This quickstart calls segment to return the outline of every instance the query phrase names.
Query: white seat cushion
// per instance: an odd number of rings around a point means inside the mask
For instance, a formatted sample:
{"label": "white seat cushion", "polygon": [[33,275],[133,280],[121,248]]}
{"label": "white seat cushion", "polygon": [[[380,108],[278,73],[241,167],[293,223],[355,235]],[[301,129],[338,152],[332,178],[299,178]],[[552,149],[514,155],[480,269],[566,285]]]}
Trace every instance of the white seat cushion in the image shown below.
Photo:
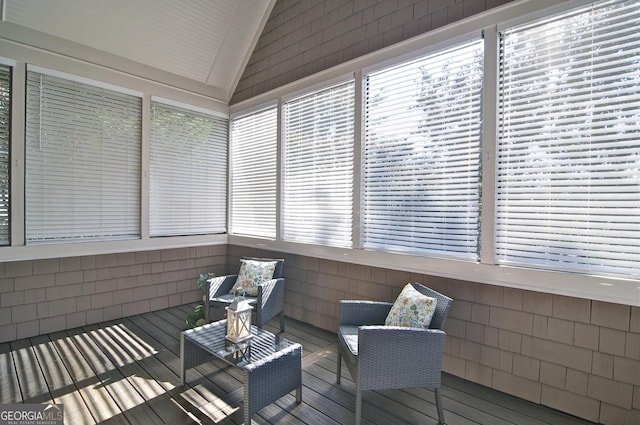
{"label": "white seat cushion", "polygon": [[350,325],[343,325],[339,327],[339,335],[344,345],[348,348],[350,352],[354,357],[358,355],[358,326]]}

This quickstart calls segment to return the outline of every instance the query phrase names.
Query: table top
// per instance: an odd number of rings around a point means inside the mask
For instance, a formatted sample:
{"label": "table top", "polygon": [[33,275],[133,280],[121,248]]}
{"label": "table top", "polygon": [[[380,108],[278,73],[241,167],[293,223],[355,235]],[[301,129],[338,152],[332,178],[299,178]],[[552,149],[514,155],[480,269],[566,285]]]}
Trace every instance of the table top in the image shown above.
{"label": "table top", "polygon": [[183,336],[191,342],[196,344],[204,350],[225,361],[232,365],[242,368],[266,358],[285,348],[295,344],[297,344],[272,333],[258,328],[252,325],[251,330],[253,337],[249,340],[235,344],[225,338],[226,332],[226,320],[221,320],[199,327],[184,331]]}

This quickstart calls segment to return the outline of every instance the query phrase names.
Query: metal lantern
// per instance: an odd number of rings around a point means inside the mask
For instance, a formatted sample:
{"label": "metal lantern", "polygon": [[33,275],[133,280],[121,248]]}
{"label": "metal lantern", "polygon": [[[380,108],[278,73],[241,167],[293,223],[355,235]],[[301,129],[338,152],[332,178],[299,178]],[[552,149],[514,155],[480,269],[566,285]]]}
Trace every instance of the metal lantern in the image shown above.
{"label": "metal lantern", "polygon": [[248,301],[242,297],[236,299],[226,308],[227,312],[227,332],[226,339],[234,343],[245,341],[252,338],[251,329],[251,316],[252,308]]}
{"label": "metal lantern", "polygon": [[249,340],[237,344],[233,343],[233,351],[230,360],[235,363],[239,363],[243,361],[250,361],[251,355],[251,344]]}

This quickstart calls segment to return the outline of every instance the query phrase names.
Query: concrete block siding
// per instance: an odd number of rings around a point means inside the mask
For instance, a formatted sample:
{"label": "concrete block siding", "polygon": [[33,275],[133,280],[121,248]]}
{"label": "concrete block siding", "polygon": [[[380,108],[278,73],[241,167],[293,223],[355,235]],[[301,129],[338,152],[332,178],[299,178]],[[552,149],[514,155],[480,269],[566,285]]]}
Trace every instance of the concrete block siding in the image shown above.
{"label": "concrete block siding", "polygon": [[226,271],[226,245],[205,247],[173,249],[80,257],[59,258],[0,263],[0,342],[15,340],[165,308],[199,300],[200,294],[196,281],[199,274],[210,271],[223,275]]}
{"label": "concrete block siding", "polygon": [[446,328],[447,336],[443,368],[447,372],[530,401],[541,404],[596,422],[613,425],[637,424],[640,416],[640,308],[636,307],[475,283],[289,254],[282,254],[229,246],[229,267],[236,267],[241,256],[273,256],[285,258],[284,274],[286,279],[285,315],[336,332],[338,317],[338,300],[343,299],[363,299],[393,301],[407,281],[417,281],[455,298]]}

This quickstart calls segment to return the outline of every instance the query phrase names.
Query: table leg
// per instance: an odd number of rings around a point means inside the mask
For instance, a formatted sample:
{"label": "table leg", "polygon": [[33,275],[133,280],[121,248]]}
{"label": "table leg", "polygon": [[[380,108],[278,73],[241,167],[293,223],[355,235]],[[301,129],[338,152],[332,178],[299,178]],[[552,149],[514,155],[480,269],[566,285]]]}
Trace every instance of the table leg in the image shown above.
{"label": "table leg", "polygon": [[196,344],[190,341],[188,337],[186,339],[184,333],[181,333],[180,338],[180,358],[181,364],[180,373],[181,385],[186,385],[186,374],[187,370],[213,360],[214,356],[206,351]]}
{"label": "table leg", "polygon": [[296,400],[299,404],[302,399],[302,384],[301,359],[302,347],[297,343],[276,353],[263,361],[247,366],[244,370],[244,416],[245,424],[251,424],[251,416],[262,408],[296,389]]}
{"label": "table leg", "polygon": [[180,354],[181,364],[180,373],[181,381],[181,385],[184,386],[186,382],[186,370],[185,363],[184,346],[185,342],[184,341],[184,335],[182,332],[180,335]]}

